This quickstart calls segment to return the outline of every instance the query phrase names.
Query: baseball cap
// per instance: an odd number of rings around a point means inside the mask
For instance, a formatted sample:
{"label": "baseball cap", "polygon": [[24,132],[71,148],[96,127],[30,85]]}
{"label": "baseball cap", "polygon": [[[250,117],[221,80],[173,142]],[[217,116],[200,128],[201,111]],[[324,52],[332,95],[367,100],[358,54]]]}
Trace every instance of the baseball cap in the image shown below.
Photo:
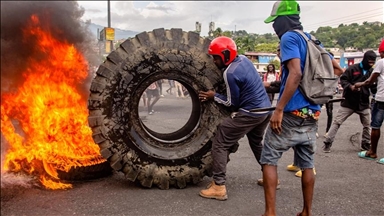
{"label": "baseball cap", "polygon": [[300,13],[300,7],[298,3],[294,0],[279,0],[281,1],[276,1],[273,7],[270,16],[263,22],[268,23],[270,23],[274,21],[278,16],[287,15],[299,15]]}

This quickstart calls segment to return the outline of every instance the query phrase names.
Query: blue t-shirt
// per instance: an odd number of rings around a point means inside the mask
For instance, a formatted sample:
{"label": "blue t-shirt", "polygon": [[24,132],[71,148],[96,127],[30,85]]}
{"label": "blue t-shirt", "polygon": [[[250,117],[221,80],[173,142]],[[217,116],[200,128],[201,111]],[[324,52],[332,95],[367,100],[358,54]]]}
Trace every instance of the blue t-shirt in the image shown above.
{"label": "blue t-shirt", "polygon": [[[284,34],[281,39],[280,44],[281,55],[282,67],[282,71],[280,93],[279,100],[284,90],[288,75],[289,72],[287,66],[287,61],[296,58],[300,59],[301,72],[303,73],[305,65],[307,50],[307,44],[304,38],[300,34],[295,32],[289,31]],[[285,107],[283,112],[289,112],[306,107],[313,110],[321,110],[320,105],[312,104],[305,98],[298,88],[294,93],[292,97]],[[305,34],[310,38],[310,34],[306,33]]]}
{"label": "blue t-shirt", "polygon": [[219,103],[232,108],[237,111],[237,110],[247,112],[252,109],[260,108],[271,107],[271,104],[262,81],[256,69],[253,64],[248,58],[243,55],[239,55],[228,67],[223,74],[223,76],[226,86],[227,95],[222,95],[218,93],[215,94],[214,100]]}

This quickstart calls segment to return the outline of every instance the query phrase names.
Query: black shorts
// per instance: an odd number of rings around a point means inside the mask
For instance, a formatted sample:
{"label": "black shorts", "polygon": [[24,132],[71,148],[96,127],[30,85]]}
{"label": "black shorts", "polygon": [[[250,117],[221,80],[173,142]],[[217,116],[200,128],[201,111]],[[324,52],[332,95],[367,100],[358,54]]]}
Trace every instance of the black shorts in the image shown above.
{"label": "black shorts", "polygon": [[160,96],[159,91],[158,89],[150,90],[152,89],[148,89],[146,90],[147,96],[147,98],[155,97],[159,97]]}

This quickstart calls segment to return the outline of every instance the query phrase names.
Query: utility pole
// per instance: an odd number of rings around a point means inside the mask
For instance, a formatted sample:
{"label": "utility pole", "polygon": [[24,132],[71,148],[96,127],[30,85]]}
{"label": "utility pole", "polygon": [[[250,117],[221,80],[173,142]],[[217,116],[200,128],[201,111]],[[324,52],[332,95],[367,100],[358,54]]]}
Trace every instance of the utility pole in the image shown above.
{"label": "utility pole", "polygon": [[235,26],[235,30],[234,31],[233,38],[236,38],[236,24]]}
{"label": "utility pole", "polygon": [[106,1],[109,3],[107,3],[108,9],[108,26],[110,29],[111,25],[111,21],[110,8],[110,0]]}
{"label": "utility pole", "polygon": [[[111,28],[111,20],[110,5],[110,0],[107,1],[108,17],[108,28]],[[113,51],[114,49],[113,44],[113,40],[111,40],[110,42],[109,40],[110,46],[110,50]]]}

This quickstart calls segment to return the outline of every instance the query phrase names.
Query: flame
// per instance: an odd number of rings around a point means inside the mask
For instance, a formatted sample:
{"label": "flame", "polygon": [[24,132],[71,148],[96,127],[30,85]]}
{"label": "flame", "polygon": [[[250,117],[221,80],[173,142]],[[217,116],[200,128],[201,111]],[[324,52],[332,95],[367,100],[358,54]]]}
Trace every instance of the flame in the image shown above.
{"label": "flame", "polygon": [[[32,15],[27,25],[23,30],[24,42],[35,40],[39,49],[39,53],[33,53],[32,57],[26,60],[28,67],[23,73],[25,80],[16,92],[9,92],[2,94],[1,111],[1,131],[9,145],[5,157],[3,170],[13,172],[23,172],[37,176],[46,189],[61,189],[72,188],[71,184],[59,182],[58,171],[68,172],[72,168],[97,164],[106,161],[100,156],[99,148],[92,140],[92,132],[88,125],[87,119],[88,113],[86,101],[77,91],[76,86],[84,81],[88,73],[88,65],[83,55],[70,43],[56,39],[49,29],[49,23],[42,22],[37,15]],[[20,127],[23,132],[18,133]]]}

